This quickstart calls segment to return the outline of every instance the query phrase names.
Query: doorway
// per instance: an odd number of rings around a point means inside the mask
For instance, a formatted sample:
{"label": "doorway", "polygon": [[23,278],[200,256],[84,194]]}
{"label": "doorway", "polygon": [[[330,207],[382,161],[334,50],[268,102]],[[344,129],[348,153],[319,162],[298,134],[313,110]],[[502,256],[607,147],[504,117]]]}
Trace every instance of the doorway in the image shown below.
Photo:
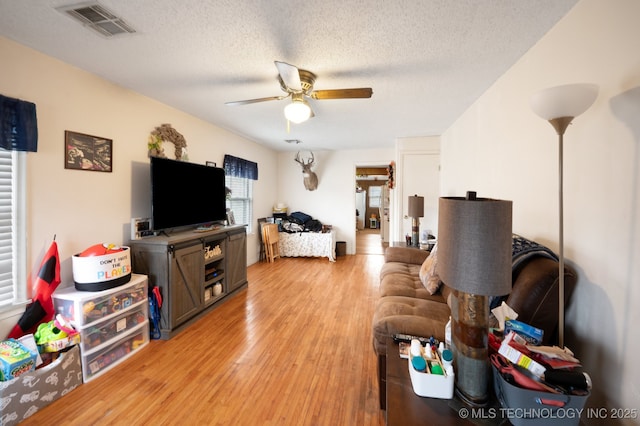
{"label": "doorway", "polygon": [[356,184],[355,196],[356,214],[355,223],[356,229],[355,254],[384,254],[384,249],[388,244],[389,214],[389,201],[387,185],[387,165],[373,165],[371,166],[356,166]]}

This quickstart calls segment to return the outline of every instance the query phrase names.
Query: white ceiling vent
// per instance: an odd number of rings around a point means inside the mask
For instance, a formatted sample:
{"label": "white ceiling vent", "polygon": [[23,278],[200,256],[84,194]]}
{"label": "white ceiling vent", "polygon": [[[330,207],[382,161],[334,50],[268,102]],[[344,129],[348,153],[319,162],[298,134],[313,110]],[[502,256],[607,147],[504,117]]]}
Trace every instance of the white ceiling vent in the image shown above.
{"label": "white ceiling vent", "polygon": [[65,14],[70,16],[80,22],[85,26],[97,32],[106,37],[111,37],[123,34],[132,34],[136,32],[132,27],[128,25],[125,21],[112,13],[103,6],[95,2],[84,3],[60,7],[55,9]]}

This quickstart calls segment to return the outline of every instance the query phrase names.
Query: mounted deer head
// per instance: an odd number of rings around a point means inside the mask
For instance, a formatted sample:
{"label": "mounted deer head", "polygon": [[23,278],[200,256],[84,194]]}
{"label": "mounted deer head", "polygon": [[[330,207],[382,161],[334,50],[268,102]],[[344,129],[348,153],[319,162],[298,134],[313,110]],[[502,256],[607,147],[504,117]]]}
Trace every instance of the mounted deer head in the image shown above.
{"label": "mounted deer head", "polygon": [[318,181],[317,176],[311,169],[314,164],[314,157],[311,151],[311,158],[306,162],[300,158],[300,152],[298,152],[296,156],[295,161],[299,163],[302,167],[302,171],[304,178],[304,185],[307,191],[313,191],[317,189]]}

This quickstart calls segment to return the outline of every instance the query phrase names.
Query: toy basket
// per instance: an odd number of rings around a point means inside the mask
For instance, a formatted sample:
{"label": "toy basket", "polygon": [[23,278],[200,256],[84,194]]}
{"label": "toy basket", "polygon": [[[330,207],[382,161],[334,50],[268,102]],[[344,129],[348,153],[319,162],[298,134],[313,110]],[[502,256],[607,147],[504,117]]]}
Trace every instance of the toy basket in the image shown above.
{"label": "toy basket", "polygon": [[492,364],[493,379],[496,396],[503,407],[508,409],[503,412],[510,422],[515,426],[552,426],[561,425],[566,426],[580,424],[580,414],[590,394],[582,396],[552,393],[525,389],[508,383]]}

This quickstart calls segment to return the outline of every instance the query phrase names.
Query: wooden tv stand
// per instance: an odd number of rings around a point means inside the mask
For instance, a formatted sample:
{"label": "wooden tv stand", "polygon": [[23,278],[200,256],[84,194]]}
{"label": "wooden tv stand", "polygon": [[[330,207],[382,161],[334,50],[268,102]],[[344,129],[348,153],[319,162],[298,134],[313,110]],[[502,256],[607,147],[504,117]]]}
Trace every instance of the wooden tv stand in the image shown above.
{"label": "wooden tv stand", "polygon": [[136,240],[131,242],[133,272],[148,275],[150,286],[156,285],[160,287],[163,300],[161,312],[161,338],[167,339],[184,328],[190,323],[247,285],[247,252],[246,231],[244,225],[226,226],[204,231],[187,231]]}

